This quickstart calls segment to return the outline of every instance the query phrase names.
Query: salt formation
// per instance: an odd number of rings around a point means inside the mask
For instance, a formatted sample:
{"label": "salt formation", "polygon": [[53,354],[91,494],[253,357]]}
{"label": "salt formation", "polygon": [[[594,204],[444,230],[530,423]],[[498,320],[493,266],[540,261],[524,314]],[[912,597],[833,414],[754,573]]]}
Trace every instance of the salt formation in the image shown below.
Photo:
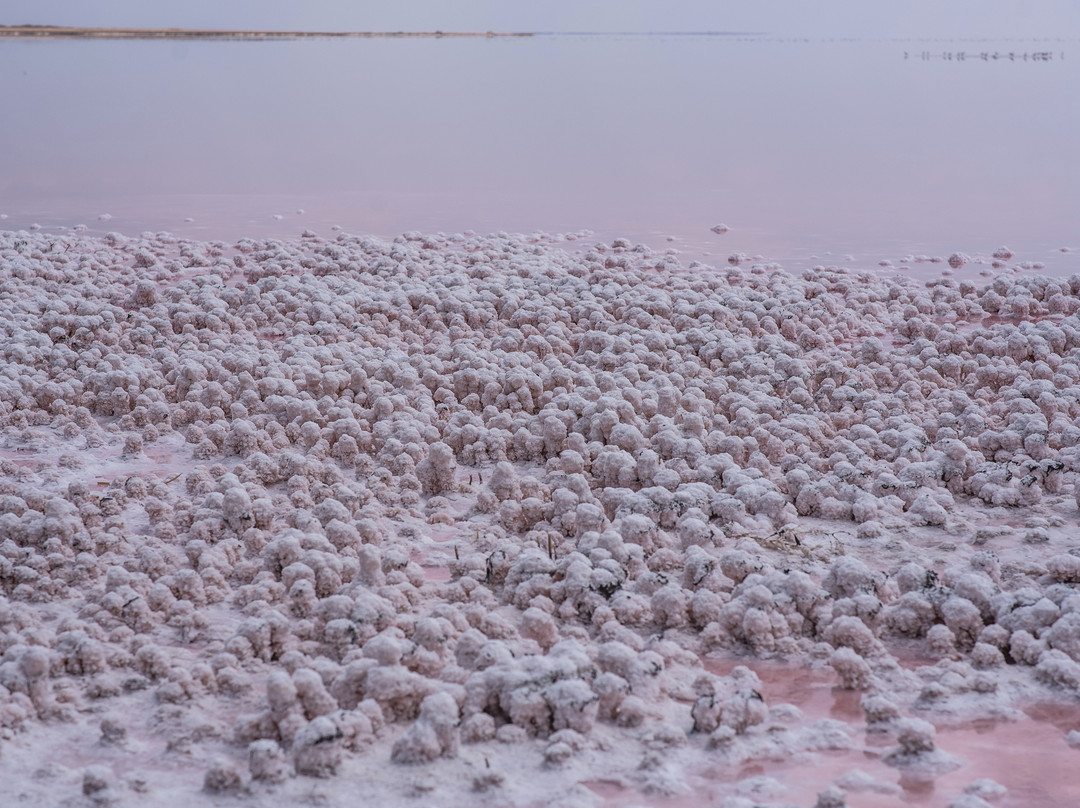
{"label": "salt formation", "polygon": [[[605,779],[661,796],[685,792],[696,771],[859,748],[861,729],[896,743],[888,763],[935,776],[956,762],[934,742],[934,723],[1015,716],[1026,700],[1069,701],[1080,691],[1080,563],[1075,542],[1080,448],[1080,280],[1004,273],[983,286],[947,278],[924,283],[820,266],[797,277],[736,252],[720,270],[619,240],[572,255],[546,237],[406,235],[391,242],[351,237],[199,244],[160,234],[57,237],[23,232],[0,234],[0,751],[7,772],[0,794],[21,800],[113,802],[134,791],[146,805],[251,800],[348,802],[333,783],[365,781],[375,803],[463,804],[480,792],[507,806],[582,799],[582,783]],[[765,658],[814,671],[854,697],[861,725],[772,704],[752,667]],[[805,801],[837,806],[866,778],[850,777],[819,789]],[[52,775],[32,774],[55,742],[62,746]],[[980,780],[956,805],[999,796]]]}

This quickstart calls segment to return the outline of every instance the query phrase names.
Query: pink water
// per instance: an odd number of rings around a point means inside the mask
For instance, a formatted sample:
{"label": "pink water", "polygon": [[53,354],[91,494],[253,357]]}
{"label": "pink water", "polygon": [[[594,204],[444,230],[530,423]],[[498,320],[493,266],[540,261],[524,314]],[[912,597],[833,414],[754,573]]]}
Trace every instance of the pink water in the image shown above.
{"label": "pink water", "polygon": [[[18,114],[5,120],[3,147],[7,159],[0,186],[0,228],[66,229],[82,223],[92,232],[162,230],[196,238],[287,237],[309,228],[330,237],[332,228],[391,237],[405,231],[594,232],[596,239],[623,236],[722,265],[736,251],[794,266],[821,263],[927,268],[901,259],[964,253],[987,256],[1004,243],[1017,251],[1016,261],[1044,262],[1055,275],[1078,271],[1075,221],[1080,205],[1080,164],[1073,159],[1076,106],[1059,102],[1080,90],[1080,62],[1061,41],[994,42],[787,38],[767,33],[788,17],[764,17],[754,37],[539,37],[515,40],[372,40],[272,42],[0,42],[0,93]],[[994,49],[1054,51],[1054,60],[1037,63],[971,63],[904,58],[923,47],[948,52]],[[721,236],[709,230],[720,221],[732,228]]]}
{"label": "pink water", "polygon": [[[1069,747],[1064,737],[1071,730],[1080,728],[1080,705],[1073,703],[1038,703],[1027,705],[1022,718],[1013,722],[985,720],[938,726],[937,747],[963,760],[962,767],[933,779],[902,773],[879,760],[894,740],[880,733],[867,733],[860,705],[861,693],[838,688],[832,671],[790,668],[778,663],[751,660],[706,658],[706,669],[724,675],[739,663],[751,668],[761,678],[763,696],[768,704],[791,703],[801,710],[807,724],[825,717],[846,722],[854,729],[855,751],[823,753],[810,764],[762,762],[736,771],[724,770],[700,773],[722,784],[762,774],[778,779],[788,788],[783,798],[793,803],[812,805],[818,792],[849,771],[858,768],[880,782],[900,786],[895,795],[866,792],[849,794],[848,803],[853,808],[885,808],[902,805],[943,805],[974,780],[987,777],[1009,788],[999,807],[1075,808],[1080,802],[1080,781],[1075,772],[1079,752]],[[611,806],[626,804],[626,795],[615,794],[609,787],[607,793],[599,792]],[[695,794],[674,805],[709,805],[703,794]],[[933,721],[933,716],[920,713],[918,717]]]}

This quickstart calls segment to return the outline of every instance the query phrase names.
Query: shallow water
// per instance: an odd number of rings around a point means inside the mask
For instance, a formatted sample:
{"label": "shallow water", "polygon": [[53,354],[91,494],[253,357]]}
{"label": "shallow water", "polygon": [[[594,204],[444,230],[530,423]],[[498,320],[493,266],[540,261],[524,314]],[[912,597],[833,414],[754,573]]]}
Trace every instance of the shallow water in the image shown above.
{"label": "shallow water", "polygon": [[[306,228],[392,235],[405,231],[595,231],[598,237],[621,235],[724,262],[733,251],[794,263],[892,260],[960,251],[987,256],[1002,243],[1060,275],[1076,269],[1075,220],[1080,207],[1080,165],[1071,157],[1078,120],[1074,105],[1060,103],[1080,86],[1074,41],[913,40],[796,38],[765,36],[548,35],[525,39],[288,41],[282,42],[0,41],[0,97],[20,115],[7,116],[1,142],[8,159],[0,184],[0,229],[65,228],[84,223],[92,232],[164,230],[191,237],[293,236]],[[720,236],[709,229],[721,221],[732,229]]]}
{"label": "shallow water", "polygon": [[[1009,789],[998,806],[1034,806],[1066,808],[1080,803],[1080,785],[1071,774],[1077,752],[1065,743],[1068,731],[1080,728],[1080,707],[1057,704],[1030,703],[1018,721],[979,720],[938,727],[937,747],[963,761],[957,769],[932,778],[890,767],[879,758],[896,742],[890,734],[867,732],[860,704],[861,693],[836,687],[836,677],[830,670],[808,670],[752,659],[704,658],[707,671],[727,675],[737,663],[750,667],[761,679],[763,696],[770,706],[786,703],[799,707],[807,724],[825,717],[845,722],[859,731],[852,736],[857,745],[849,752],[822,752],[810,761],[756,762],[734,772],[703,773],[712,786],[701,785],[702,791],[727,790],[734,782],[761,775],[773,777],[787,787],[782,799],[794,804],[812,804],[816,794],[855,768],[871,775],[880,785],[894,787],[887,793],[851,791],[849,805],[870,808],[905,805],[938,805],[960,794],[974,780],[988,777]],[[595,790],[612,805],[624,804],[626,798],[609,785]],[[700,793],[671,803],[685,805],[710,804]],[[933,721],[933,715],[919,714],[920,718]]]}
{"label": "shallow water", "polygon": [[[880,759],[896,741],[892,735],[866,732],[859,703],[861,693],[835,688],[831,672],[800,670],[753,660],[745,661],[761,677],[765,699],[770,705],[789,703],[799,707],[807,724],[825,717],[845,722],[854,730],[855,749],[844,752],[823,752],[783,762],[758,761],[733,769],[729,766],[699,772],[691,779],[692,793],[669,798],[638,794],[614,782],[598,781],[585,783],[606,808],[640,804],[684,808],[713,805],[726,794],[747,793],[753,778],[770,778],[780,784],[773,799],[781,804],[812,805],[817,794],[855,770],[870,776],[875,784],[867,789],[848,789],[847,804],[859,808],[893,808],[904,805],[935,806],[961,795],[967,785],[981,778],[993,780],[1009,789],[995,804],[1004,808],[1070,808],[1080,803],[1080,785],[1072,775],[1076,753],[1065,741],[1066,732],[1080,726],[1079,712],[1059,704],[1029,706],[1019,721],[971,721],[937,730],[937,747],[962,761],[955,770],[933,777],[888,766]],[[706,668],[717,673],[729,671],[733,665],[707,659]]]}

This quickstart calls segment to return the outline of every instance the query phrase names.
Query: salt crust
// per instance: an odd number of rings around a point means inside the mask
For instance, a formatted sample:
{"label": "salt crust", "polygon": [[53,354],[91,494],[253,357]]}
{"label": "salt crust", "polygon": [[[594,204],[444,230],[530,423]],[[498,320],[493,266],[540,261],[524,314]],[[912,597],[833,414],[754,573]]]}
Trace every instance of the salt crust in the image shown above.
{"label": "salt crust", "polygon": [[[932,777],[961,763],[935,744],[933,723],[1014,716],[1027,699],[1074,701],[1080,689],[1080,558],[1075,549],[1080,451],[1080,280],[1003,274],[983,286],[943,278],[926,284],[821,266],[798,277],[741,256],[719,271],[621,240],[571,256],[551,236],[419,236],[198,244],[163,235],[58,236],[0,233],[0,759],[4,802],[156,805],[308,800],[351,805],[351,783],[363,782],[374,803],[464,804],[483,794],[501,804],[593,804],[580,782],[604,778],[650,795],[687,793],[693,771],[860,748],[859,732],[894,740],[886,763]],[[764,700],[755,657],[835,672],[837,686],[860,691],[865,723],[846,723]],[[898,791],[855,769],[818,794],[818,806],[845,805],[845,791]],[[731,780],[726,805],[785,794],[782,780]],[[977,780],[951,806],[983,805],[1005,792],[995,781]],[[726,675],[711,673],[703,658],[743,661]]]}

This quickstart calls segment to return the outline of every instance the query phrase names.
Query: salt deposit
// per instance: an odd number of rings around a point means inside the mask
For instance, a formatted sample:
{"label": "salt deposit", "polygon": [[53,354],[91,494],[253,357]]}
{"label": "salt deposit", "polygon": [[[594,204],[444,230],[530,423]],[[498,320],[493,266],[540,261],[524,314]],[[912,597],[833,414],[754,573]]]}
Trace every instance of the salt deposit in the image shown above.
{"label": "salt deposit", "polygon": [[971,726],[1040,739],[1040,767],[1063,772],[1079,736],[1080,608],[1080,279],[1002,273],[983,284],[940,277],[927,281],[821,266],[796,276],[738,252],[716,269],[621,239],[572,255],[557,238],[406,233],[395,241],[306,233],[294,241],[189,242],[167,235],[0,233],[0,797],[5,804],[353,804],[358,783],[372,804],[612,805],[680,797],[688,804],[842,806],[872,794],[876,804],[1075,805],[1080,796],[1068,780],[1017,773],[965,739]]}

